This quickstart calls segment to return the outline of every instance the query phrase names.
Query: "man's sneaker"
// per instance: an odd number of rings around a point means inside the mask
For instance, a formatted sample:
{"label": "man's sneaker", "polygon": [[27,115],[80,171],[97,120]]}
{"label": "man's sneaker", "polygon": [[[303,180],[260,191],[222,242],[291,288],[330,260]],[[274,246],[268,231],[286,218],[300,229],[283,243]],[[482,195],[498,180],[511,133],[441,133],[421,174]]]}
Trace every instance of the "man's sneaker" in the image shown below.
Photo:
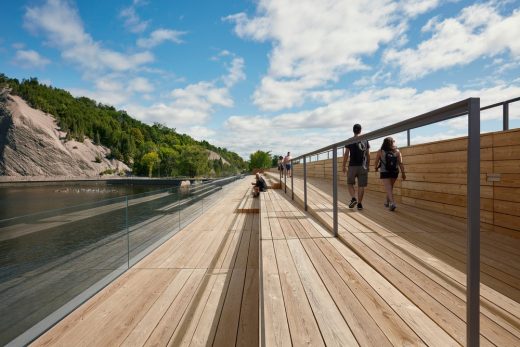
{"label": "man's sneaker", "polygon": [[394,211],[396,208],[397,207],[395,203],[391,203],[389,206],[390,211]]}
{"label": "man's sneaker", "polygon": [[352,209],[353,208],[357,205],[357,201],[356,198],[352,198],[348,206]]}
{"label": "man's sneaker", "polygon": [[360,210],[364,209],[363,208],[362,204],[360,203],[357,204],[357,209]]}

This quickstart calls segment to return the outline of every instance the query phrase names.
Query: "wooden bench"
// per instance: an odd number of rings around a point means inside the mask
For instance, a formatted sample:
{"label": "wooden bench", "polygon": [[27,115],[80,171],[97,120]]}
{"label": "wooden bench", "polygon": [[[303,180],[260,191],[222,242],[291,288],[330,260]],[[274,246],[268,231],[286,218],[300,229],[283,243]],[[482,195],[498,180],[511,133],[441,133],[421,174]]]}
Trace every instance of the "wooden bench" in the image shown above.
{"label": "wooden bench", "polygon": [[[348,199],[345,186],[339,192],[339,238],[347,244],[369,264],[459,343],[465,344],[465,224],[463,220],[401,205],[395,213],[387,211],[382,207],[383,196],[379,194],[368,194],[363,202],[366,209],[362,211],[348,209],[345,203]],[[502,346],[520,345],[520,254],[518,240],[496,233],[482,233],[481,318],[481,340],[483,344],[491,343]],[[308,183],[308,211],[332,231],[331,182],[312,178]],[[295,178],[295,200],[302,202],[302,180]]]}
{"label": "wooden bench", "polygon": [[237,213],[259,213],[260,204],[260,200],[259,197],[255,197],[253,196],[251,188],[248,188],[245,193],[236,210]]}

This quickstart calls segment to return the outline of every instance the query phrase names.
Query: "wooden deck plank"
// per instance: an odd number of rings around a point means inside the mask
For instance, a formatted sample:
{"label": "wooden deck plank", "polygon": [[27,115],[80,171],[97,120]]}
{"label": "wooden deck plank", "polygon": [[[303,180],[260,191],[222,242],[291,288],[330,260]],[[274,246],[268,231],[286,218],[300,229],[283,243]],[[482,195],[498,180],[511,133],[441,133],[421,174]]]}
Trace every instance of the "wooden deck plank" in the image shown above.
{"label": "wooden deck plank", "polygon": [[238,251],[233,269],[229,286],[226,294],[223,308],[220,317],[215,337],[214,344],[218,346],[227,346],[235,344],[237,337],[245,279],[250,246],[250,242],[255,242],[256,240],[251,241],[252,227],[254,218],[253,215],[247,214]]}
{"label": "wooden deck plank", "polygon": [[271,227],[270,226],[269,222],[269,218],[267,210],[266,200],[268,199],[268,194],[262,194],[261,197],[260,218],[260,239],[264,240],[267,239],[272,239]]}
{"label": "wooden deck plank", "polygon": [[[394,346],[400,346],[407,345],[420,346],[425,344],[412,329],[407,324],[403,319],[384,299],[380,293],[385,297],[394,295],[395,291],[385,291],[384,287],[373,288],[369,283],[334,247],[331,242],[333,240],[317,239],[315,242],[334,267],[341,277],[374,320],[375,320],[380,328]],[[345,246],[343,252],[355,257],[355,254]],[[374,272],[371,277],[377,276]],[[415,320],[423,318],[419,316]],[[425,325],[431,324],[431,321]]]}
{"label": "wooden deck plank", "polygon": [[205,273],[205,269],[194,269],[192,273],[179,293],[148,338],[144,345],[147,346],[163,346],[167,345],[175,331],[196,292],[204,277]]}
{"label": "wooden deck plank", "polygon": [[[246,271],[246,276],[244,284],[241,306],[240,313],[240,318],[238,326],[238,332],[236,340],[236,346],[242,346],[246,347],[258,345],[259,341],[259,271],[257,267],[248,267]],[[259,244],[257,238],[254,243]],[[257,260],[258,258],[258,254],[256,254]]]}
{"label": "wooden deck plank", "polygon": [[347,285],[341,278],[315,243],[314,240],[306,239],[301,242],[330,294],[351,330],[357,341],[362,346],[391,346],[390,342],[386,336],[356,297]]}
{"label": "wooden deck plank", "polygon": [[223,306],[224,300],[221,293],[225,293],[229,284],[230,277],[230,271],[226,270],[216,270],[211,274],[216,277],[216,279],[210,294],[190,343],[190,346],[207,346],[213,341],[218,323],[218,316],[219,318]]}
{"label": "wooden deck plank", "polygon": [[190,276],[193,270],[181,269],[183,270],[177,270],[177,274],[173,279],[168,287],[154,303],[144,316],[126,338],[120,346],[143,346],[146,341],[165,313],[171,304],[175,299],[183,287]]}
{"label": "wooden deck plank", "polygon": [[387,293],[383,298],[388,304],[414,331],[427,345],[432,346],[438,345],[447,346],[460,346],[457,342],[441,328],[427,315],[422,311],[409,299],[405,296],[385,278],[381,276],[370,266],[362,259],[345,247],[345,245],[336,239],[330,239],[328,240],[334,247],[363,277],[376,291]]}
{"label": "wooden deck plank", "polygon": [[[127,291],[119,291],[113,295],[111,300],[104,305],[98,307],[82,317],[82,324],[76,325],[74,329],[67,329],[55,343],[65,345],[79,345],[87,340],[91,341],[95,345],[108,344],[106,345],[120,344],[126,337],[128,333],[127,326],[131,327],[136,325],[162,291],[166,288],[173,277],[175,277],[176,270],[134,270],[138,272],[130,281],[126,282]],[[144,284],[145,287],[140,287]]]}
{"label": "wooden deck plank", "polygon": [[269,199],[266,202],[267,214],[270,226],[271,233],[272,239],[285,239],[285,235],[284,234],[280,222],[276,216],[274,208],[273,197],[274,192],[268,190],[268,192],[265,192],[269,195]]}
{"label": "wooden deck plank", "polygon": [[263,326],[262,337],[265,346],[291,346],[291,337],[288,324],[278,268],[274,249],[273,240],[262,240],[261,243],[263,277],[261,290],[263,294],[262,307],[263,314],[262,319]]}
{"label": "wooden deck plank", "polygon": [[324,344],[319,328],[315,319],[297,270],[288,247],[286,240],[273,240],[273,243],[277,261],[279,274],[286,312],[293,345],[298,346],[308,345],[311,346],[319,346]]}
{"label": "wooden deck plank", "polygon": [[324,340],[327,345],[347,346],[357,346],[359,345],[337,307],[327,291],[327,289],[321,281],[299,240],[293,239],[287,241],[290,250],[294,261],[320,329]]}
{"label": "wooden deck plank", "polygon": [[209,299],[216,281],[217,275],[206,273],[190,303],[187,310],[183,314],[182,319],[168,343],[169,346],[188,346],[191,342],[207,303]]}

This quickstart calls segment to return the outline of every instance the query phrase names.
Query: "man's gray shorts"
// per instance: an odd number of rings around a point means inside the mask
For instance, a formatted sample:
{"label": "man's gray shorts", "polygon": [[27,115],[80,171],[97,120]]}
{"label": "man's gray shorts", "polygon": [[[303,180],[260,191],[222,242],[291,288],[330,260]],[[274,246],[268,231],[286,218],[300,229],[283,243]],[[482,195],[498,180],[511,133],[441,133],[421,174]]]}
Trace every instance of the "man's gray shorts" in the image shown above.
{"label": "man's gray shorts", "polygon": [[358,179],[358,186],[361,187],[366,187],[368,183],[368,170],[364,168],[361,166],[349,166],[348,169],[347,180],[347,184],[352,184],[353,186],[356,182],[355,181],[356,176]]}

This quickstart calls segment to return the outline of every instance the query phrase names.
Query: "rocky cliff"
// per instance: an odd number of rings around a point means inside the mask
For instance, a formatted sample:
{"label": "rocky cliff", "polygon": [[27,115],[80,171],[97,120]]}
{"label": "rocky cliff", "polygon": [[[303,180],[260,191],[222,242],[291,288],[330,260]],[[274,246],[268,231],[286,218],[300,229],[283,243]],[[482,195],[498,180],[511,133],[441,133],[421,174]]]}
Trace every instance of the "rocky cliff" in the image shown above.
{"label": "rocky cliff", "polygon": [[4,94],[0,99],[0,176],[41,176],[72,177],[90,177],[97,176],[108,170],[118,172],[122,172],[130,170],[124,163],[116,160],[109,160],[105,157],[110,153],[108,149],[102,146],[95,145],[88,137],[83,142],[73,141],[65,141],[66,134],[61,132],[54,117],[41,111],[31,108],[21,97]]}

